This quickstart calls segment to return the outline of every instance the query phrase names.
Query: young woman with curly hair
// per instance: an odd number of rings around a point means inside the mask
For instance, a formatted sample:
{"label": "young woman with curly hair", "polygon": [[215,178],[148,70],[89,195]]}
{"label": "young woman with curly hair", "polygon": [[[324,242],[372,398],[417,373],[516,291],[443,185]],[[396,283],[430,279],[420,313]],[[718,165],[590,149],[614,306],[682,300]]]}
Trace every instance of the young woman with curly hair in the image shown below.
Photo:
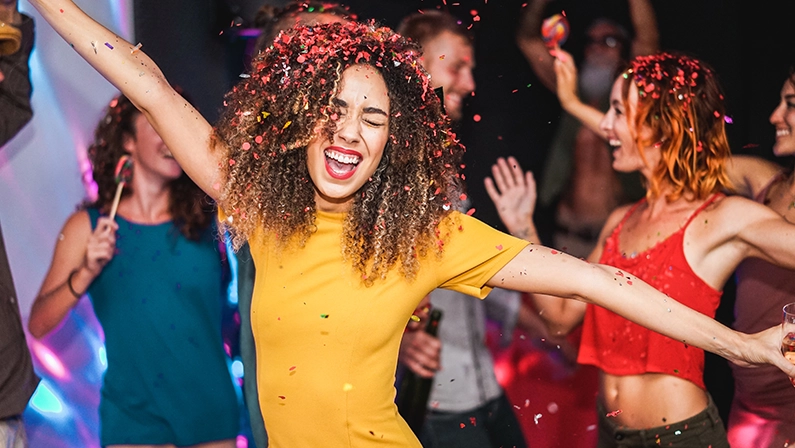
{"label": "young woman with curly hair", "polygon": [[[221,315],[224,296],[224,267],[218,245],[214,214],[209,198],[186,176],[152,126],[125,96],[114,98],[95,132],[95,140],[88,151],[98,189],[97,200],[86,203],[67,220],[54,250],[53,261],[32,308],[28,327],[37,339],[52,331],[87,292],[104,333],[108,367],[104,375],[100,403],[100,439],[102,446],[168,444],[208,448],[233,447],[238,430],[238,401],[227,366],[221,333]],[[114,200],[116,166],[121,156],[129,156],[133,163],[132,179],[125,185],[115,221],[106,216]]]}
{"label": "young woman with curly hair", "polygon": [[[742,260],[753,257],[791,268],[795,267],[795,228],[770,209],[742,197],[723,195],[732,186],[725,168],[731,157],[726,137],[723,98],[715,73],[701,61],[682,55],[661,53],[635,58],[613,84],[610,109],[605,116],[594,109],[578,118],[592,125],[601,119],[599,131],[613,148],[613,168],[622,172],[640,172],[647,186],[647,196],[640,202],[615,209],[601,232],[599,243],[587,260],[614,266],[622,273],[632,273],[683,304],[712,318],[722,296],[722,287]],[[583,331],[578,362],[597,366],[601,372],[601,392],[598,403],[599,419],[599,447],[647,446],[651,444],[680,447],[728,447],[725,430],[715,406],[704,387],[704,352],[690,344],[654,333],[602,307],[557,298],[534,295],[540,314],[555,332],[566,333],[582,321]],[[570,55],[560,51],[556,63],[559,95],[575,98],[576,74]]]}
{"label": "young woman with curly hair", "polygon": [[664,296],[639,280],[615,277],[613,268],[588,264],[552,250],[535,246],[496,231],[455,209],[459,196],[458,160],[461,150],[419,63],[417,47],[385,28],[354,23],[299,27],[277,36],[275,44],[255,59],[251,73],[228,95],[226,112],[215,130],[170,87],[152,61],[85,15],[69,0],[36,1],[32,2],[57,31],[75,45],[76,50],[130,97],[156,127],[181,165],[200,187],[219,202],[236,245],[248,239],[257,269],[252,315],[257,353],[260,404],[272,446],[420,446],[394,406],[394,377],[400,337],[418,301],[438,286],[482,297],[494,286],[594,301],[660,331],[741,362],[770,362],[795,375],[795,370],[780,354],[778,328],[751,337],[736,333]]}

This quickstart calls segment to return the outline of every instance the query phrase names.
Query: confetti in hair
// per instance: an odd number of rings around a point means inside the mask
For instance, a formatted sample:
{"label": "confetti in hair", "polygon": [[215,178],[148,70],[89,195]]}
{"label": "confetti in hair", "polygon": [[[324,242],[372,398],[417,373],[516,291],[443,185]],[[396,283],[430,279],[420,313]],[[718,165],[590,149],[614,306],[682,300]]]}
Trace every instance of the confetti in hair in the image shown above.
{"label": "confetti in hair", "polygon": [[343,72],[349,67],[363,64],[373,67],[383,78],[389,94],[389,138],[380,164],[370,179],[355,196],[353,205],[346,217],[343,252],[367,283],[384,276],[392,266],[399,265],[403,274],[411,278],[419,266],[417,257],[436,247],[435,228],[453,205],[457,206],[462,189],[458,170],[463,149],[450,129],[448,118],[442,114],[439,100],[430,87],[429,78],[419,62],[420,51],[418,47],[392,31],[375,25],[351,22],[295,27],[279,34],[273,44],[252,61],[252,71],[226,97],[226,108],[216,130],[216,141],[227,162],[220,167],[225,180],[221,200],[225,209],[234,219],[230,229],[235,247],[262,230],[268,235],[279,235],[278,245],[303,244],[313,231],[315,215],[315,191],[306,166],[306,147],[315,137],[333,138],[339,111],[333,100],[339,89]]}
{"label": "confetti in hair", "polygon": [[722,92],[714,71],[703,62],[688,56],[663,52],[648,56],[636,57],[622,76],[623,82],[622,94],[626,110],[630,110],[629,98],[630,86],[637,88],[638,100],[634,112],[635,129],[648,128],[652,131],[643,139],[637,131],[636,141],[645,160],[644,148],[652,147],[660,149],[662,157],[650,181],[647,196],[652,197],[659,195],[663,185],[670,185],[674,190],[666,196],[670,200],[674,200],[686,192],[693,193],[697,198],[704,199],[713,192],[730,188],[731,184],[723,168],[731,153],[725,132],[726,116]]}

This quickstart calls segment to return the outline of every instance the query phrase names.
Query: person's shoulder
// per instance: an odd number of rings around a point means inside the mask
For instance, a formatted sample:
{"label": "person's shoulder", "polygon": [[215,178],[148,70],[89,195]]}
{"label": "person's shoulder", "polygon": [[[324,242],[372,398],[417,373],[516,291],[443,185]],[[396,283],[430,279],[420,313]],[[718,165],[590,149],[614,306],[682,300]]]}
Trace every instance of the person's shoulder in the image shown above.
{"label": "person's shoulder", "polygon": [[744,155],[733,155],[727,165],[727,173],[732,184],[733,189],[737,194],[754,199],[778,177],[785,171],[780,165],[773,162],[759,157]]}
{"label": "person's shoulder", "polygon": [[739,224],[760,219],[766,219],[772,217],[781,217],[775,211],[764,205],[750,199],[741,196],[733,195],[724,195],[704,209],[707,216],[715,217],[709,219],[718,219],[722,223],[734,223]]}
{"label": "person's shoulder", "polygon": [[441,219],[441,223],[440,227],[450,230],[456,230],[462,232],[472,231],[479,232],[487,231],[500,232],[500,231],[475,217],[458,211],[452,211]]}
{"label": "person's shoulder", "polygon": [[71,235],[90,234],[92,229],[92,221],[88,209],[80,209],[69,216],[65,222],[61,233],[66,236]]}

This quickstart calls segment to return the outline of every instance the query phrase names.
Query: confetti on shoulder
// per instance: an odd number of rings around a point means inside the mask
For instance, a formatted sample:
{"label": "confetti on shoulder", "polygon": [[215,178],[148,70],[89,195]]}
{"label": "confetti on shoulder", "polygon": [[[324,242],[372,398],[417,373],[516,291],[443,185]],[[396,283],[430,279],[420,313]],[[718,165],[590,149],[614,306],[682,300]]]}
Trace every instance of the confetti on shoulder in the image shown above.
{"label": "confetti on shoulder", "polygon": [[327,319],[329,316],[329,314],[322,314],[319,316],[323,319]]}
{"label": "confetti on shoulder", "polygon": [[109,42],[105,42],[104,45],[111,50],[115,49],[114,48]]}
{"label": "confetti on shoulder", "polygon": [[136,46],[131,49],[131,54],[135,54],[140,51],[141,47],[142,47],[142,43],[138,43]]}
{"label": "confetti on shoulder", "polygon": [[502,250],[502,244],[497,244],[499,245],[493,246],[498,250]]}

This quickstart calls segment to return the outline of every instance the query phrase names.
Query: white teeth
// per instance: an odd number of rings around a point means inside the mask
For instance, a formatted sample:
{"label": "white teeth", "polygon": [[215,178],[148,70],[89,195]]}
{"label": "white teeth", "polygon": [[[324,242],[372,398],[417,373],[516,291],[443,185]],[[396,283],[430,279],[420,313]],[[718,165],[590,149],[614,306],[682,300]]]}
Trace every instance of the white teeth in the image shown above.
{"label": "white teeth", "polygon": [[609,145],[612,147],[617,147],[621,146],[621,144],[620,140],[616,139],[610,139],[609,141]]}
{"label": "white teeth", "polygon": [[360,157],[353,155],[344,154],[336,151],[330,150],[325,150],[325,156],[336,161],[340,163],[347,164],[351,164],[355,165],[359,163]]}
{"label": "white teeth", "polygon": [[780,137],[789,136],[791,132],[790,131],[789,129],[778,129],[776,132],[776,137]]}

